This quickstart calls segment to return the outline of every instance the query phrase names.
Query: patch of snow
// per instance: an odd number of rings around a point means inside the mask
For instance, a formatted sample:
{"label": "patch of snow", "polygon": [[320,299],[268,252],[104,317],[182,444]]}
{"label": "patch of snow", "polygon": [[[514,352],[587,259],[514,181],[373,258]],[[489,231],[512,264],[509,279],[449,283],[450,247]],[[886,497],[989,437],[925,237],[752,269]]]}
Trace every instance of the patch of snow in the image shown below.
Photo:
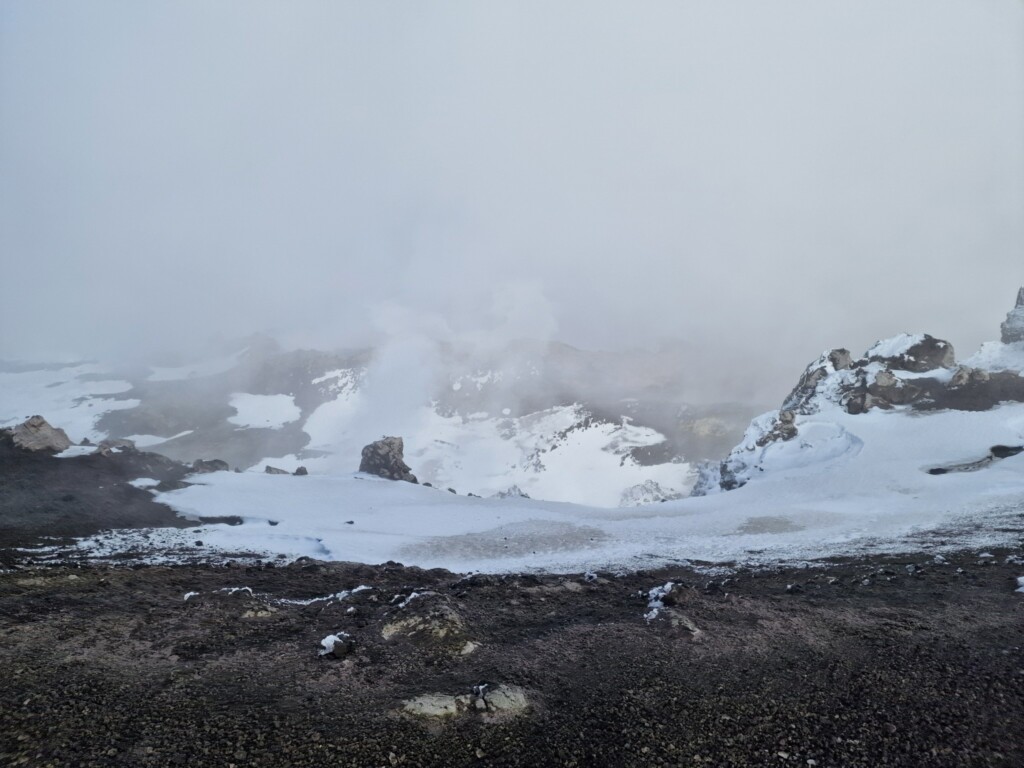
{"label": "patch of snow", "polygon": [[124,438],[133,442],[137,448],[141,449],[150,447],[183,437],[193,433],[193,430],[186,430],[169,437],[164,437],[156,435],[141,434],[131,435]]}
{"label": "patch of snow", "polygon": [[73,445],[56,455],[57,458],[68,458],[80,456],[89,455],[97,450],[96,445]]}
{"label": "patch of snow", "polygon": [[141,477],[130,481],[128,484],[140,489],[145,489],[154,487],[159,485],[160,481],[152,478]]}
{"label": "patch of snow", "polygon": [[94,364],[83,364],[57,369],[47,369],[12,372],[0,372],[0,427],[11,427],[36,414],[41,414],[52,426],[62,428],[73,442],[78,443],[85,437],[96,443],[107,437],[106,433],[96,429],[96,424],[103,415],[112,411],[138,407],[140,401],[133,399],[118,399],[110,396],[128,392],[133,386],[127,381],[102,378],[110,374],[105,368]]}
{"label": "patch of snow", "polygon": [[302,606],[307,606],[319,602],[336,601],[340,602],[345,600],[352,595],[364,591],[373,589],[366,585],[361,585],[351,590],[343,590],[333,594],[329,595],[305,599],[283,598],[279,598],[273,601],[282,604]]}
{"label": "patch of snow", "polygon": [[[665,437],[654,430],[630,424],[627,419],[617,424],[594,420],[581,405],[556,407],[516,418],[487,416],[481,412],[468,417],[438,413],[434,406],[426,404],[403,414],[402,423],[388,427],[388,434],[401,434],[405,444],[405,459],[420,481],[442,488],[452,487],[486,497],[516,485],[531,498],[575,502],[611,507],[619,505],[623,490],[652,479],[669,495],[680,496],[688,493],[696,477],[691,465],[677,462],[644,467],[632,458],[631,450],[663,443]],[[306,420],[302,428],[311,438],[306,450],[324,455],[275,457],[266,461],[290,471],[301,464],[314,474],[335,474],[352,470],[364,445],[381,435],[379,425],[370,423],[364,414],[369,400],[354,384],[337,393],[336,398],[318,407]]]}
{"label": "patch of snow", "polygon": [[675,588],[675,583],[670,581],[662,586],[653,588],[648,593],[648,611],[644,616],[645,620],[649,623],[657,618],[661,610],[665,608],[663,600]]}
{"label": "patch of snow", "polygon": [[233,393],[230,398],[230,405],[236,410],[236,414],[228,418],[228,422],[239,426],[251,428],[279,428],[300,418],[301,411],[294,401],[293,396],[283,394],[267,395],[257,395],[245,393]]}
{"label": "patch of snow", "polygon": [[185,593],[183,597],[183,601],[187,602],[191,598],[200,595],[200,592],[192,591]]}
{"label": "patch of snow", "polygon": [[[942,411],[925,414],[875,410],[854,417],[836,406],[796,420],[805,434],[769,453],[746,486],[726,493],[629,508],[605,508],[532,499],[469,498],[406,483],[361,480],[351,473],[310,475],[301,483],[282,484],[261,473],[216,473],[197,477],[193,485],[156,496],[186,517],[241,515],[243,525],[204,525],[201,534],[207,556],[248,551],[260,555],[376,563],[394,560],[426,568],[443,567],[455,572],[610,571],[649,568],[685,560],[724,563],[798,562],[838,554],[927,551],[930,557],[940,550],[969,546],[983,552],[1016,540],[1024,524],[1024,454],[1000,460],[977,472],[930,475],[926,469],[986,455],[990,446],[1024,444],[1024,404],[1006,404],[985,412]],[[198,532],[169,529],[152,532],[122,532],[83,539],[80,548],[97,554],[190,546]]]}
{"label": "patch of snow", "polygon": [[345,643],[350,640],[350,636],[343,632],[335,634],[331,634],[322,639],[320,643],[322,648],[319,652],[320,657],[326,655],[333,653],[336,644],[341,643]]}
{"label": "patch of snow", "polygon": [[253,589],[252,591],[251,587],[246,586],[244,587],[227,587],[216,590],[222,593],[226,593],[229,595],[233,595],[239,592],[247,592],[250,596],[254,596]]}
{"label": "patch of snow", "polygon": [[1009,371],[1024,375],[1024,342],[1006,344],[996,341],[991,341],[983,344],[977,352],[962,363],[967,366],[995,372],[1002,371]]}

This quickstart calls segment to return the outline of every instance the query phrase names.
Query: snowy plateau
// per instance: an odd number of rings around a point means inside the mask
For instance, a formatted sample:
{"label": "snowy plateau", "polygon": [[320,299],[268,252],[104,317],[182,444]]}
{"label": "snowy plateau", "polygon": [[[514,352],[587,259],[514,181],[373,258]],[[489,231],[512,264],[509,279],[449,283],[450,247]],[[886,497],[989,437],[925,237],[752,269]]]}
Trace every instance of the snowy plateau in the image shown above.
{"label": "snowy plateau", "polygon": [[[190,519],[234,519],[186,529],[119,530],[77,540],[77,551],[99,559],[130,551],[157,561],[176,561],[200,538],[207,556],[243,552],[259,556],[377,563],[387,561],[466,572],[628,570],[677,563],[796,563],[829,556],[1000,545],[1020,537],[1024,498],[1024,342],[991,342],[959,365],[949,344],[923,334],[903,334],[877,343],[860,358],[835,349],[813,362],[780,409],[756,417],[743,432],[737,409],[693,407],[661,390],[630,398],[626,383],[600,392],[570,383],[591,381],[586,367],[603,365],[575,349],[554,346],[487,366],[448,364],[426,378],[380,367],[373,353],[287,352],[263,342],[199,364],[121,372],[93,364],[39,368],[6,366],[0,370],[0,427],[12,427],[38,412],[75,441],[134,437],[142,448],[182,461],[222,458],[239,470],[190,475],[183,487],[162,490],[145,481],[155,499]],[[387,433],[404,437],[405,459],[422,484],[395,482],[355,472],[361,447]],[[266,474],[268,463],[289,473]],[[82,455],[79,445],[61,455]],[[289,474],[301,465],[308,477]]]}

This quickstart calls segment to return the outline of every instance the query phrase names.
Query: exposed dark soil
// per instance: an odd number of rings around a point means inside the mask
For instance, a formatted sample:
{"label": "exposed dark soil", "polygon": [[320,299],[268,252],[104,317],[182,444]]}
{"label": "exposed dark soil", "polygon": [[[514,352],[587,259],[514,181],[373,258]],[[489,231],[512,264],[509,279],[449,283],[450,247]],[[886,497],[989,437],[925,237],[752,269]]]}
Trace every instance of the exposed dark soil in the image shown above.
{"label": "exposed dark soil", "polygon": [[[288,566],[23,568],[0,576],[0,763],[39,766],[557,766],[1020,766],[1024,759],[1024,595],[1014,593],[1015,553],[996,551],[991,559],[967,553],[939,565],[922,556],[831,564],[826,568],[735,573],[726,583],[680,569],[615,577],[460,576],[415,568],[298,562]],[[525,688],[531,707],[524,715],[500,717],[470,711],[442,720],[403,714],[402,702],[425,693],[466,694],[483,682]],[[656,619],[646,622],[647,590],[671,580],[682,584]],[[426,631],[383,638],[385,625],[412,617],[449,630],[443,638]],[[352,635],[355,650],[340,659],[318,656],[321,638],[340,631]],[[372,586],[345,599],[301,605],[278,602],[326,595],[361,585]],[[393,599],[422,593],[403,608]],[[480,646],[464,656],[467,640]]]}
{"label": "exposed dark soil", "polygon": [[57,459],[48,454],[16,449],[6,434],[0,433],[0,563],[8,557],[1,552],[4,548],[38,543],[42,536],[62,538],[91,535],[109,528],[184,527],[196,524],[179,517],[167,506],[154,502],[152,494],[129,485],[129,481],[143,476],[162,482],[165,488],[176,487],[188,471],[187,467],[157,454],[132,451],[103,455],[97,454]]}
{"label": "exposed dark soil", "polygon": [[[687,568],[621,575],[468,577],[389,564],[375,566],[307,561],[212,565],[200,561],[173,567],[79,563],[42,567],[23,549],[49,537],[87,535],[108,528],[189,524],[125,482],[140,475],[179,484],[183,466],[151,454],[131,452],[63,459],[17,451],[0,441],[0,764],[36,766],[585,766],[1024,766],[1024,594],[1014,593],[1015,577],[1024,575],[1022,549],[950,555],[945,563],[923,554],[827,563],[810,569],[743,570],[713,579]],[[465,695],[472,706],[448,718],[425,718],[405,712],[403,703],[423,694]],[[470,691],[482,682],[524,689],[530,706],[523,714],[500,714]],[[318,655],[323,637],[337,632],[351,636],[353,651],[338,658]],[[659,614],[648,622],[648,591],[669,581],[677,584]],[[361,585],[372,587],[341,598],[300,603]]]}

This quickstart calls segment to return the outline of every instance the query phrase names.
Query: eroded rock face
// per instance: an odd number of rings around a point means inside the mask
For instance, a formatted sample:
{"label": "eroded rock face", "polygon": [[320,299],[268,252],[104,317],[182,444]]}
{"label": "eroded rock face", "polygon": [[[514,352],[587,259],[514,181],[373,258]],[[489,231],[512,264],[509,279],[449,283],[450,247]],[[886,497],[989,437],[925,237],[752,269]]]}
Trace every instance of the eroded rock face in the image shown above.
{"label": "eroded rock face", "polygon": [[1006,320],[1001,325],[1001,341],[1006,344],[1024,342],[1024,287],[1021,287],[1018,293],[1015,307],[1008,314]]}
{"label": "eroded rock face", "polygon": [[13,428],[10,432],[15,446],[27,451],[60,452],[72,446],[72,442],[62,429],[53,427],[41,415],[35,415]]}
{"label": "eroded rock face", "polygon": [[418,483],[417,478],[412,474],[411,469],[404,461],[404,440],[400,437],[389,436],[376,441],[363,448],[359,471],[393,480],[401,480],[413,483]]}

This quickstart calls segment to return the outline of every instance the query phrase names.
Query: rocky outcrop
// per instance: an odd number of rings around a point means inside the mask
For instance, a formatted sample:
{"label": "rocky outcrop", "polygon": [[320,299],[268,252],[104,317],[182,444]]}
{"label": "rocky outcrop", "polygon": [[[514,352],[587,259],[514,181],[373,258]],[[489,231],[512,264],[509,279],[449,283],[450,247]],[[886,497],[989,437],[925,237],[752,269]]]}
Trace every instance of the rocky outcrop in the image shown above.
{"label": "rocky outcrop", "polygon": [[869,362],[878,362],[893,370],[902,370],[921,373],[941,368],[948,368],[955,365],[955,355],[953,347],[949,342],[924,334],[916,336],[902,334],[896,337],[879,342],[864,354]]}
{"label": "rocky outcrop", "polygon": [[101,440],[93,453],[97,455],[108,456],[126,451],[135,452],[137,449],[134,441],[126,439],[112,438]]}
{"label": "rocky outcrop", "polygon": [[265,473],[275,475],[287,475],[292,474],[287,471],[270,465],[265,465]]}
{"label": "rocky outcrop", "polygon": [[[815,434],[801,433],[801,425],[813,421],[809,417],[838,408],[854,416],[874,409],[885,410],[900,408],[921,412],[946,409],[972,411],[988,410],[1003,402],[1024,402],[1024,357],[1013,344],[1024,341],[1024,287],[1017,297],[1017,304],[1002,325],[1002,344],[990,342],[966,364],[957,364],[952,344],[927,334],[903,334],[877,342],[857,361],[844,349],[830,350],[809,365],[778,411],[769,412],[753,419],[742,440],[718,466],[703,464],[691,495],[700,495],[738,488],[773,464],[771,456],[786,453],[791,464],[796,453],[805,452],[808,458],[794,460],[826,460],[838,451],[859,450],[859,441],[838,424],[815,418]],[[800,435],[801,440],[784,447]]]}
{"label": "rocky outcrop", "polygon": [[72,442],[63,429],[53,427],[41,415],[34,415],[9,431],[14,444],[18,448],[28,451],[58,453],[72,446]]}
{"label": "rocky outcrop", "polygon": [[1024,342],[1024,287],[1021,287],[1018,293],[1015,306],[1008,314],[1006,319],[1001,325],[1001,341],[1005,344]]}
{"label": "rocky outcrop", "polygon": [[192,472],[201,474],[210,473],[221,471],[228,471],[230,467],[227,462],[219,459],[206,460],[202,459],[198,459],[192,463]]}
{"label": "rocky outcrop", "polygon": [[362,455],[359,471],[393,480],[401,480],[413,483],[418,483],[417,478],[412,474],[411,469],[404,461],[404,440],[400,437],[388,436],[369,444],[362,449]]}

